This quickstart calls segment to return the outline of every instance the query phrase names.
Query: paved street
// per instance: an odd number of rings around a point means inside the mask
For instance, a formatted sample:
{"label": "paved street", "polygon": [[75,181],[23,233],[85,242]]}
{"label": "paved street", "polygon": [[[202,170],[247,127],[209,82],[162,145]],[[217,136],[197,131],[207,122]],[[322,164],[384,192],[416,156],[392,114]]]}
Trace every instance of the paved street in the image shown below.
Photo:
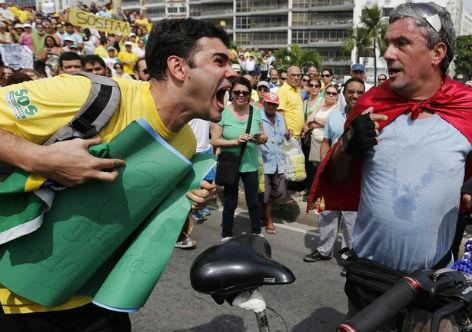
{"label": "paved street", "polygon": [[[275,235],[265,235],[272,247],[272,257],[289,267],[298,278],[292,285],[265,287],[261,290],[268,305],[284,318],[289,331],[299,332],[312,331],[334,331],[336,324],[342,320],[347,308],[343,290],[344,280],[340,275],[340,268],[335,260],[307,264],[302,261],[303,255],[311,251],[317,240],[317,233],[313,227],[297,223],[278,225],[279,232]],[[208,220],[201,224],[195,225],[192,238],[198,241],[198,249],[190,251],[176,249],[166,270],[146,305],[139,313],[131,315],[134,331],[173,331],[177,332],[244,331],[257,331],[257,325],[253,314],[226,304],[219,306],[209,296],[195,292],[191,287],[189,279],[189,271],[191,263],[197,255],[210,246],[219,242],[221,212],[214,209]],[[238,209],[235,226],[236,234],[250,230],[247,212]],[[269,323],[272,331],[286,331],[284,323],[275,313],[268,312]]]}

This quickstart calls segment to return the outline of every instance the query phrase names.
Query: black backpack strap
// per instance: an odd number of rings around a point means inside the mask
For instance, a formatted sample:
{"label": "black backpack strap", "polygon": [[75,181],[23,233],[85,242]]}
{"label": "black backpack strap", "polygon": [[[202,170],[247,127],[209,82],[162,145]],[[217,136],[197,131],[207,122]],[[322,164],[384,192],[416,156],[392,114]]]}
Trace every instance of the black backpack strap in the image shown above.
{"label": "black backpack strap", "polygon": [[[252,123],[253,113],[253,107],[254,106],[250,105],[250,111],[249,113],[247,127],[245,133],[248,134],[250,133]],[[246,148],[247,142],[245,142],[241,144],[239,158],[239,162],[240,164],[242,159]]]}
{"label": "black backpack strap", "polygon": [[43,145],[48,145],[60,141],[76,138],[89,138],[94,136],[106,125],[117,110],[120,104],[121,94],[118,84],[112,79],[108,77],[95,75],[84,72],[74,74],[88,77],[91,81],[91,87],[88,98],[72,120],[65,126],[60,129],[46,141]]}

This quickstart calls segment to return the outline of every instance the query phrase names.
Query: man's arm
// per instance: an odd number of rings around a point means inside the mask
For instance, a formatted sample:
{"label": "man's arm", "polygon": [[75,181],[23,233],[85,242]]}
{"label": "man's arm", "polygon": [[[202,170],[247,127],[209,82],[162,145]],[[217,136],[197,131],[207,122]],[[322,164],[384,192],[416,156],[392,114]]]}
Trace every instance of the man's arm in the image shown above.
{"label": "man's arm", "polygon": [[124,165],[124,161],[117,159],[104,159],[95,157],[89,154],[88,147],[102,142],[98,137],[85,140],[77,139],[61,142],[46,146],[38,145],[30,142],[7,131],[0,129],[0,161],[16,166],[28,172],[36,174],[67,186],[72,186],[83,183],[89,180],[95,180],[107,182],[113,181],[118,175],[116,168]]}
{"label": "man's arm", "polygon": [[373,108],[371,107],[352,120],[350,128],[344,134],[332,155],[330,161],[326,164],[328,178],[334,185],[338,185],[344,183],[350,178],[354,159],[362,157],[366,152],[379,142],[379,126],[378,121],[383,121],[387,120],[387,116],[373,113]]}

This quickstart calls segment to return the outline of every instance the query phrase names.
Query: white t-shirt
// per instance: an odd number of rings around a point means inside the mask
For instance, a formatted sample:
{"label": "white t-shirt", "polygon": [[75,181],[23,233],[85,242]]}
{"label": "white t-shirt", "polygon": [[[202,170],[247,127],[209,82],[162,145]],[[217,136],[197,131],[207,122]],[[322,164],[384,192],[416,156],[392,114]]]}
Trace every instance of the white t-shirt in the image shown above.
{"label": "white t-shirt", "polygon": [[138,56],[140,58],[144,58],[145,52],[145,50],[138,47],[136,47],[132,49],[132,52]]}
{"label": "white t-shirt", "polygon": [[204,152],[211,149],[210,138],[210,125],[211,125],[210,121],[199,119],[193,119],[188,123],[195,135],[197,141],[197,145],[196,152],[199,153]]}

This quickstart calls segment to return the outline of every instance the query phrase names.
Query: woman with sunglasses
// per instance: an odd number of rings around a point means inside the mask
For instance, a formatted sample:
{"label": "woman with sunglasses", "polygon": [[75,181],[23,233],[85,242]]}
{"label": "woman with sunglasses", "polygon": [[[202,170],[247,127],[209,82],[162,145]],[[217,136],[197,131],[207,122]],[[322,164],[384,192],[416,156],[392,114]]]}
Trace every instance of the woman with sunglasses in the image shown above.
{"label": "woman with sunglasses", "polygon": [[309,92],[308,99],[303,100],[305,124],[301,134],[302,142],[302,150],[305,156],[305,169],[307,176],[306,180],[304,181],[305,189],[305,194],[308,195],[311,185],[313,181],[316,169],[313,164],[313,163],[309,161],[309,156],[311,148],[311,140],[312,130],[314,129],[313,124],[310,128],[310,124],[307,120],[310,114],[311,114],[320,108],[325,98],[320,94],[321,88],[321,79],[315,76],[313,79],[309,80],[307,87],[309,88]]}
{"label": "woman with sunglasses", "polygon": [[339,92],[336,86],[332,84],[330,84],[325,87],[324,102],[321,107],[320,107],[309,115],[307,119],[307,127],[312,128],[311,137],[311,141],[309,157],[309,161],[313,162],[316,166],[320,163],[321,159],[320,154],[321,143],[323,139],[325,122],[327,117],[330,112],[338,107],[337,101]]}
{"label": "woman with sunglasses", "polygon": [[132,77],[130,75],[125,72],[124,73],[123,65],[120,61],[119,63],[115,63],[113,66],[114,72],[113,70],[112,76],[114,77],[126,79],[130,79],[131,81]]}
{"label": "woman with sunglasses", "polygon": [[[219,148],[223,151],[228,151],[236,154],[240,153],[241,144],[245,143],[247,144],[240,162],[239,171],[239,175],[244,185],[245,197],[249,212],[251,223],[251,232],[254,234],[260,234],[261,230],[261,217],[258,190],[258,172],[259,166],[257,145],[265,143],[267,139],[263,132],[263,128],[261,112],[250,106],[251,94],[251,83],[243,77],[239,77],[232,83],[231,93],[233,98],[231,103],[224,109],[221,121],[217,124],[213,124],[211,132],[211,142],[214,147]],[[224,187],[223,210],[223,218],[222,241],[226,240],[233,236],[234,213],[238,202],[238,182],[234,185]],[[246,134],[246,130],[251,111],[252,113],[252,119],[249,134]]]}

